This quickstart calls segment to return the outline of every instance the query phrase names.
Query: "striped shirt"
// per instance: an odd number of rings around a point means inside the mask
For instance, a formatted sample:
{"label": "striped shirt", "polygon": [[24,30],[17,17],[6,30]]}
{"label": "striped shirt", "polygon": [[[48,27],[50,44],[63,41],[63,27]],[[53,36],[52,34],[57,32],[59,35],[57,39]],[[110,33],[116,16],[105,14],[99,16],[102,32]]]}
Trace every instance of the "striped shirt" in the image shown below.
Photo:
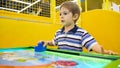
{"label": "striped shirt", "polygon": [[61,49],[69,50],[78,51],[82,51],[82,48],[85,47],[90,51],[93,45],[97,43],[95,39],[85,30],[81,28],[79,28],[79,27],[75,25],[73,29],[72,29],[66,33],[64,31],[64,27],[56,32],[55,36],[53,40],[53,44],[56,45],[58,45],[58,48]]}

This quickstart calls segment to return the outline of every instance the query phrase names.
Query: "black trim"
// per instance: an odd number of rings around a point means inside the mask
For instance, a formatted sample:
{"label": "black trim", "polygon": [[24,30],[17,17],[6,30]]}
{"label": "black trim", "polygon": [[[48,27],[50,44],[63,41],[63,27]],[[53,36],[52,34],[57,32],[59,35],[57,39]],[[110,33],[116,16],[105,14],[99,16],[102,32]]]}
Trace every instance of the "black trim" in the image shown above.
{"label": "black trim", "polygon": [[[76,32],[85,33],[82,31],[78,31]],[[82,30],[82,29],[81,28],[81,30]]]}
{"label": "black trim", "polygon": [[61,51],[57,50],[47,49],[47,51],[57,52],[62,53],[75,55],[81,55],[78,53],[71,52]]}

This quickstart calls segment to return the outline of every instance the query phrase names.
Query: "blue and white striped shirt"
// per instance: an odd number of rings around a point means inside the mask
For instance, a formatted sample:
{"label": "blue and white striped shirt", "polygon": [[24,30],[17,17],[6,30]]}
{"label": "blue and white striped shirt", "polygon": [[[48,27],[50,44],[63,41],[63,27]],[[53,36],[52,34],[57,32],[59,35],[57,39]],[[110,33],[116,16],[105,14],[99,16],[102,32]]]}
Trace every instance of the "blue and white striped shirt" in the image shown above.
{"label": "blue and white striped shirt", "polygon": [[79,27],[75,25],[73,29],[72,29],[66,33],[64,31],[64,27],[56,32],[55,36],[53,40],[53,44],[56,45],[58,45],[59,50],[60,49],[71,50],[78,51],[82,51],[82,47],[85,47],[90,51],[93,45],[97,43],[95,39],[85,30],[81,28],[79,28]]}

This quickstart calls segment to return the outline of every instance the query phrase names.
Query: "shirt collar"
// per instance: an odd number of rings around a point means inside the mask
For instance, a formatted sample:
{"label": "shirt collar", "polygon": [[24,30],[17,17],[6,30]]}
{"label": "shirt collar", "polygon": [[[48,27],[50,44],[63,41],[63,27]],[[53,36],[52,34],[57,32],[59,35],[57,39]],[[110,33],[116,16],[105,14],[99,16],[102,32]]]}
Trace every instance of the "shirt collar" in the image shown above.
{"label": "shirt collar", "polygon": [[[75,33],[77,31],[78,27],[78,26],[75,25],[73,29],[72,27],[72,29],[67,32],[69,33]],[[64,26],[61,30],[61,33],[64,33],[64,28],[65,30]]]}

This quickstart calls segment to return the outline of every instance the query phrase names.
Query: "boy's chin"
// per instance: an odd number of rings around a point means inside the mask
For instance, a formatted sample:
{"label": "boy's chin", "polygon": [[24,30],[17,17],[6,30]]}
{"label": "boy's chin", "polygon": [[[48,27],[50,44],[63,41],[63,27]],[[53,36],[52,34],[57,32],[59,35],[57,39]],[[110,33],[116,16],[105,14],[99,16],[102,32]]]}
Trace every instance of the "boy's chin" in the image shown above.
{"label": "boy's chin", "polygon": [[65,24],[62,26],[67,27],[71,25]]}
{"label": "boy's chin", "polygon": [[64,27],[66,24],[65,22],[61,22],[61,23]]}
{"label": "boy's chin", "polygon": [[61,22],[63,26],[68,26],[70,25],[64,22]]}
{"label": "boy's chin", "polygon": [[63,23],[62,24],[63,26],[67,26],[67,24]]}

